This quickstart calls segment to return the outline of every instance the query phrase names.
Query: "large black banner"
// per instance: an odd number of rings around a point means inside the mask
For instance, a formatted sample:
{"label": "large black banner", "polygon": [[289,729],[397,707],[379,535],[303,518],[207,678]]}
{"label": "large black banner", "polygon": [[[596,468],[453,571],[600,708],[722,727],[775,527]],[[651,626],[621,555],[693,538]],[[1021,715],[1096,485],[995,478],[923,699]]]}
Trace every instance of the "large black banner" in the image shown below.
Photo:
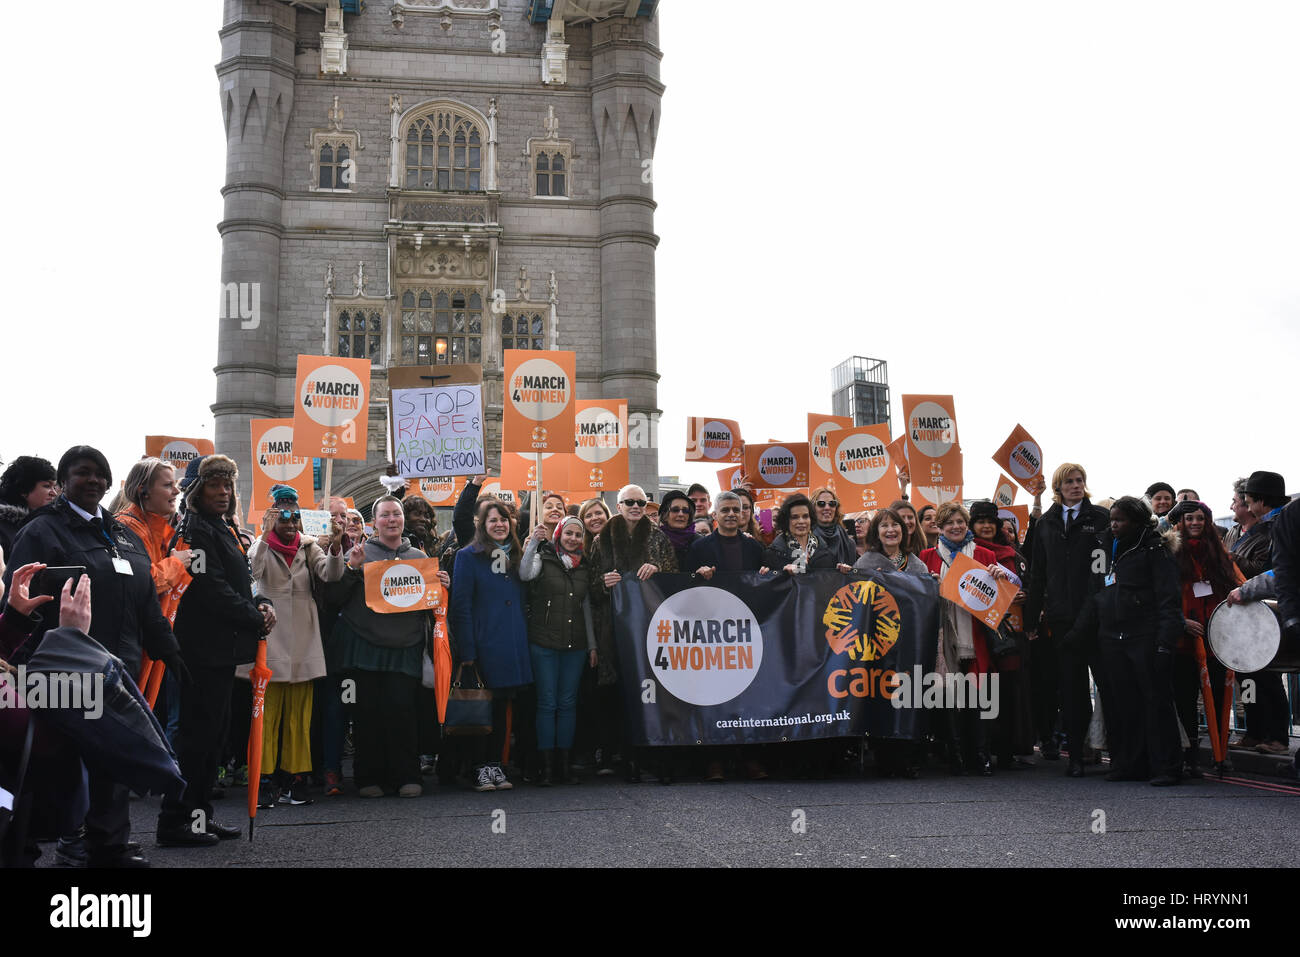
{"label": "large black banner", "polygon": [[890,738],[916,738],[920,734],[918,709],[893,707],[894,674],[933,671],[939,600],[936,582],[893,571],[854,576],[822,571],[797,576],[718,572],[710,582],[684,575],[657,574],[644,583],[626,577],[613,591],[614,633],[619,657],[629,741],[636,744],[663,745],[759,743],[867,734]]}

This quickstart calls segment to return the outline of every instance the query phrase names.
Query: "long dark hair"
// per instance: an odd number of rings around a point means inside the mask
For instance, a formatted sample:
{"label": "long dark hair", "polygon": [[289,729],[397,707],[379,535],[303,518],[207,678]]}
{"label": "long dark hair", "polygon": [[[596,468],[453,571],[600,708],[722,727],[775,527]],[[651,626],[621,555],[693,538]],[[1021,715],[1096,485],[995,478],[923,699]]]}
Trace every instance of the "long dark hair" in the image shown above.
{"label": "long dark hair", "polygon": [[790,532],[789,525],[792,508],[802,505],[807,507],[810,519],[810,527],[809,534],[811,535],[817,524],[814,507],[808,496],[801,493],[797,493],[786,498],[782,503],[775,519],[775,525],[780,532],[788,536]]}
{"label": "long dark hair", "polygon": [[517,569],[520,560],[522,549],[517,533],[515,520],[505,502],[494,497],[487,497],[480,502],[475,520],[475,532],[473,540],[474,550],[489,556],[502,544],[488,536],[486,529],[486,519],[491,511],[497,510],[508,520],[510,529],[507,542],[510,546],[509,553],[509,562],[512,570]]}
{"label": "long dark hair", "polygon": [[1182,537],[1182,546],[1176,554],[1181,583],[1200,580],[1203,575],[1209,582],[1216,595],[1222,595],[1236,587],[1237,582],[1234,564],[1219,536],[1215,531],[1212,516],[1207,513],[1207,509],[1198,509],[1205,518],[1205,527],[1198,541],[1202,543],[1199,549],[1203,563],[1198,573],[1185,523],[1187,512],[1182,515],[1175,526]]}

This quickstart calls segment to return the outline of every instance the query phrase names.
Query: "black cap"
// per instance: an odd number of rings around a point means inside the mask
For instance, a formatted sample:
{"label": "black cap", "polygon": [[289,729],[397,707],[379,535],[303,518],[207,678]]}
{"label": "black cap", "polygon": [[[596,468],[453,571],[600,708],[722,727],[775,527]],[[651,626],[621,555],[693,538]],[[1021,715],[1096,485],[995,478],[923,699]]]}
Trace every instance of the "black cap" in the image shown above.
{"label": "black cap", "polygon": [[1158,491],[1167,491],[1171,497],[1176,497],[1175,489],[1169,484],[1164,482],[1155,482],[1145,492],[1146,498],[1151,499]]}
{"label": "black cap", "polygon": [[970,524],[973,526],[976,522],[981,520],[990,521],[997,523],[999,518],[997,506],[990,501],[984,500],[972,502],[969,509],[970,519]]}

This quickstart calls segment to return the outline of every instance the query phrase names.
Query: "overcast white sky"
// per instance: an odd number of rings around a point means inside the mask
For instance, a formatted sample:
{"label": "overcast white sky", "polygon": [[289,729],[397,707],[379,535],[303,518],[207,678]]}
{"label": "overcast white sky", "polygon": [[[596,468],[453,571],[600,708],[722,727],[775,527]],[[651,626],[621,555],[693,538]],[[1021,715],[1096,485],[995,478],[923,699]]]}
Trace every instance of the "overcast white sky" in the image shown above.
{"label": "overcast white sky", "polygon": [[[898,434],[902,393],[954,393],[969,497],[990,495],[999,470],[988,458],[1019,420],[1042,444],[1049,469],[1066,458],[1086,463],[1094,496],[1140,492],[1154,479],[1196,488],[1222,514],[1233,478],[1260,467],[1282,472],[1300,489],[1300,445],[1293,440],[1300,283],[1300,4],[1281,2],[837,2],[807,15],[778,0],[732,4],[662,0],[665,97],[655,166],[662,473],[715,485],[714,467],[683,464],[686,415],[739,418],[747,438],[803,439],[807,411],[830,411],[831,367],[854,353],[888,360]],[[186,0],[157,13],[87,2],[60,4],[56,27],[45,4],[9,4],[5,16],[11,47],[3,59],[8,147],[0,157],[6,200],[3,238],[9,343],[0,457],[36,452],[52,459],[78,441],[100,445],[123,475],[149,432],[211,435],[224,149],[215,76],[221,3]]]}

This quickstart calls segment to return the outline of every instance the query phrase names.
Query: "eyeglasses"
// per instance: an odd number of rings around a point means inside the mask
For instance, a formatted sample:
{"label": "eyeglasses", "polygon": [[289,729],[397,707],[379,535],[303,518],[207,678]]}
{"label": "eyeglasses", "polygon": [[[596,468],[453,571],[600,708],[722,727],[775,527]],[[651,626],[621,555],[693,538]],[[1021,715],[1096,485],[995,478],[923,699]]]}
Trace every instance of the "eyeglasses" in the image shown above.
{"label": "eyeglasses", "polygon": [[688,515],[693,514],[693,508],[686,506],[680,507],[672,507],[668,509],[668,514],[684,514]]}
{"label": "eyeglasses", "polygon": [[630,499],[621,501],[622,505],[632,508],[641,508],[645,507],[647,503],[646,500],[636,499]]}
{"label": "eyeglasses", "polygon": [[302,512],[299,510],[281,509],[279,513],[281,518],[288,520],[299,520]]}
{"label": "eyeglasses", "polygon": [[837,500],[832,500],[828,501],[818,501],[815,505],[819,508],[833,508],[838,507],[839,503]]}

